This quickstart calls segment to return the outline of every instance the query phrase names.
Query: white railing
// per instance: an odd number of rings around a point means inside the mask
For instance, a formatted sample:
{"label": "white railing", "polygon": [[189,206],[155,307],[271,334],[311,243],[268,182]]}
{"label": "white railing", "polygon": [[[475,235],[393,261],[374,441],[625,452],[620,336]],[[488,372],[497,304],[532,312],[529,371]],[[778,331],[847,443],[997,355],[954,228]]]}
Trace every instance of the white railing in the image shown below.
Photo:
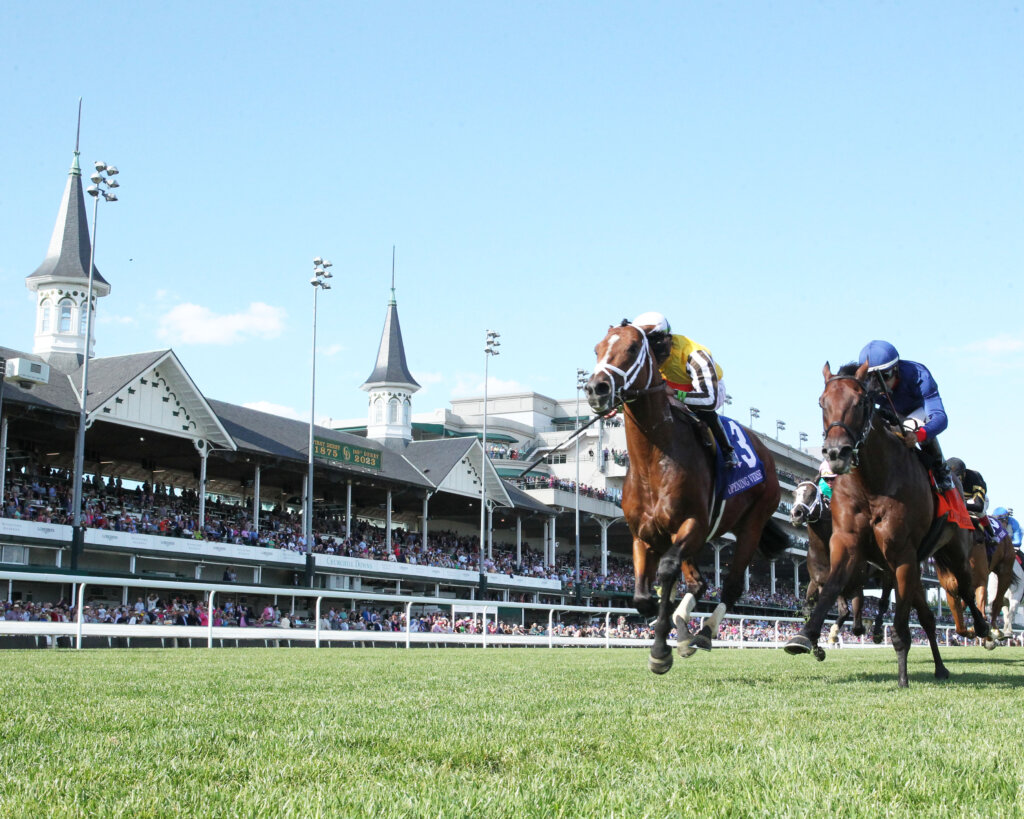
{"label": "white railing", "polygon": [[[130,638],[205,639],[208,648],[213,648],[216,641],[232,640],[271,643],[311,643],[316,647],[337,643],[403,644],[407,648],[414,644],[439,645],[573,647],[650,647],[654,640],[612,636],[611,615],[636,616],[633,608],[597,608],[581,606],[462,600],[290,587],[272,587],[44,573],[0,571],[0,580],[73,585],[74,594],[71,603],[77,614],[74,622],[28,622],[0,620],[0,635],[73,636],[75,647],[81,649],[85,636]],[[83,618],[85,597],[88,586],[158,589],[195,592],[202,596],[208,613],[214,611],[217,594],[236,595],[241,593],[272,597],[314,597],[313,628],[293,628],[214,626],[212,615],[207,626],[86,623]],[[400,632],[365,630],[338,631],[320,628],[323,600],[341,600],[383,603],[393,607],[404,604],[406,628]],[[715,647],[750,648],[777,648],[784,645],[782,624],[803,624],[801,617],[762,617],[726,613],[724,620],[738,621],[738,639],[714,639]],[[480,633],[413,632],[411,628],[413,605],[430,606],[451,611],[453,623],[459,611],[481,616],[484,628]],[[487,619],[492,616],[497,626],[498,608],[548,612],[547,634],[538,635],[487,634]],[[586,614],[593,620],[604,616],[604,637],[576,637],[555,633],[555,613]],[[746,623],[773,623],[774,640],[744,640]],[[859,647],[880,647],[865,636],[851,644]],[[852,643],[840,636],[836,644],[820,643],[825,648],[841,648]],[[701,628],[709,615],[695,612],[691,620],[699,620]],[[885,624],[883,645],[890,645],[890,624]],[[943,627],[946,645],[950,645],[952,627]]]}

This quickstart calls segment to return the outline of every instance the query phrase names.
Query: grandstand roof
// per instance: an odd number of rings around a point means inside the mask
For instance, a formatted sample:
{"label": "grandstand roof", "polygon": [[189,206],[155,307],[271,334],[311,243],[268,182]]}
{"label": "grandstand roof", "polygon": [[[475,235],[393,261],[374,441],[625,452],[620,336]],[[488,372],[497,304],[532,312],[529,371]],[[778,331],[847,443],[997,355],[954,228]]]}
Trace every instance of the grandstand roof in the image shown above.
{"label": "grandstand roof", "polygon": [[415,390],[421,388],[408,370],[398,314],[393,287],[375,367],[361,388],[365,390],[384,385],[405,386]]}

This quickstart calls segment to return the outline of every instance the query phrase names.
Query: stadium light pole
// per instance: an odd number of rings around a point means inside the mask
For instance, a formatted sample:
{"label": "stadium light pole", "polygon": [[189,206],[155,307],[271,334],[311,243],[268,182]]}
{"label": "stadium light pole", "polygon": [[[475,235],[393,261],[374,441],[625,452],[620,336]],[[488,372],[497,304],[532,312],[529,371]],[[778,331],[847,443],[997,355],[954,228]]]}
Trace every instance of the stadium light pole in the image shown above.
{"label": "stadium light pole", "polygon": [[581,597],[580,580],[580,557],[581,543],[580,520],[580,436],[578,435],[580,423],[579,413],[580,391],[586,384],[590,374],[582,368],[577,369],[575,421],[574,427],[577,433],[575,447],[575,558],[574,589],[577,605]]}
{"label": "stadium light pole", "polygon": [[71,569],[77,569],[78,557],[84,542],[84,533],[82,523],[82,484],[84,469],[84,452],[87,415],[88,367],[91,356],[93,313],[94,266],[97,230],[98,206],[101,196],[105,202],[117,202],[119,197],[112,191],[120,186],[116,177],[119,173],[118,168],[98,160],[94,165],[96,171],[89,177],[93,184],[87,189],[87,193],[94,198],[93,228],[89,259],[88,282],[85,305],[86,313],[86,332],[79,406],[79,422],[76,434],[73,474],[73,524],[71,558]]}
{"label": "stadium light pole", "polygon": [[332,267],[332,263],[317,256],[313,261],[313,276],[310,280],[313,290],[312,333],[311,376],[311,411],[309,427],[307,493],[304,514],[306,549],[307,554],[312,554],[313,536],[313,504],[314,456],[315,396],[316,362],[317,314],[317,297],[320,290],[329,290],[331,286],[326,280],[333,277],[328,268]]}
{"label": "stadium light pole", "polygon": [[754,429],[754,419],[759,418],[760,412],[758,408],[754,407],[750,407],[750,425],[751,429]]}
{"label": "stadium light pole", "polygon": [[496,348],[500,346],[500,333],[487,329],[485,339],[485,368],[482,434],[481,438],[482,444],[481,495],[480,538],[479,553],[479,581],[480,597],[482,602],[486,589],[486,574],[484,562],[486,531],[486,479],[488,458],[486,449],[487,441],[488,366],[490,357],[501,354]]}
{"label": "stadium light pole", "polygon": [[800,449],[804,449],[803,445],[808,441],[808,437],[807,433],[800,431],[799,436]]}
{"label": "stadium light pole", "polygon": [[3,399],[7,360],[0,355],[0,504],[3,503],[5,488],[6,455],[7,449],[7,426],[3,419]]}
{"label": "stadium light pole", "polygon": [[776,420],[776,440],[779,440],[779,433],[786,429],[786,423],[781,420]]}

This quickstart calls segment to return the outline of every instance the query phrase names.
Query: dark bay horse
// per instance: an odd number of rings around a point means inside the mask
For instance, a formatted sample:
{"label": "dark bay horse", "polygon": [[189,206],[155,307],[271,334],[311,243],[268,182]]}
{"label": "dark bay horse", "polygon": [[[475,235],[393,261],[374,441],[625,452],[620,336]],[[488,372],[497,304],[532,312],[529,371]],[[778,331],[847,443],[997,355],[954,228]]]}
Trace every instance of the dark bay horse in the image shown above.
{"label": "dark bay horse", "polygon": [[[827,580],[830,569],[829,543],[832,535],[832,520],[830,506],[826,504],[815,481],[801,481],[795,489],[790,514],[791,522],[796,526],[807,526],[807,564],[809,579],[804,605],[804,619],[808,619],[819,599],[821,590]],[[862,617],[865,585],[875,579],[881,586],[882,592],[871,635],[875,644],[883,641],[883,619],[888,610],[891,593],[891,582],[886,572],[865,562],[854,574],[850,581],[837,598],[837,618],[829,633],[829,642],[838,643],[838,634],[849,618],[853,618],[852,632],[856,637],[866,633]],[[816,645],[813,652],[820,661],[824,659],[824,651]]]}
{"label": "dark bay horse", "polygon": [[[753,466],[755,452],[764,467],[764,481],[728,499],[720,515],[712,518],[715,454],[697,425],[681,418],[674,410],[644,330],[627,322],[612,327],[596,347],[597,365],[585,388],[588,402],[596,414],[605,415],[622,405],[630,464],[623,489],[622,510],[632,535],[635,584],[633,603],[641,615],[657,615],[648,667],[657,674],[667,673],[672,664],[672,652],[666,641],[674,620],[681,656],[689,656],[697,648],[710,649],[723,615],[743,594],[744,573],[758,547],[771,558],[789,547],[789,540],[773,517],[781,496],[772,455],[758,438],[744,429],[737,454]],[[728,532],[735,534],[734,556],[722,589],[721,602],[698,634],[691,634],[687,625],[694,606],[707,588],[696,563],[709,538]],[[673,614],[672,594],[681,574],[687,592]],[[661,586],[660,598],[653,591],[656,584]]]}
{"label": "dark bay horse", "polygon": [[793,654],[810,652],[817,642],[826,614],[864,560],[886,565],[894,577],[896,593],[893,644],[897,654],[899,687],[907,687],[907,656],[911,641],[909,616],[913,606],[930,643],[937,680],[950,676],[940,656],[935,635],[935,618],[928,606],[921,579],[920,560],[929,555],[920,553],[930,532],[934,543],[930,548],[940,580],[947,589],[955,588],[970,608],[979,637],[990,633],[983,615],[974,602],[968,561],[970,532],[947,520],[931,532],[937,505],[926,470],[915,453],[905,446],[902,435],[877,414],[866,383],[868,365],[845,366],[834,376],[827,362],[823,370],[825,385],[821,398],[824,432],[823,453],[836,475],[832,508],[834,530],[830,542],[830,571],[817,605],[804,629],[786,644],[786,651]]}

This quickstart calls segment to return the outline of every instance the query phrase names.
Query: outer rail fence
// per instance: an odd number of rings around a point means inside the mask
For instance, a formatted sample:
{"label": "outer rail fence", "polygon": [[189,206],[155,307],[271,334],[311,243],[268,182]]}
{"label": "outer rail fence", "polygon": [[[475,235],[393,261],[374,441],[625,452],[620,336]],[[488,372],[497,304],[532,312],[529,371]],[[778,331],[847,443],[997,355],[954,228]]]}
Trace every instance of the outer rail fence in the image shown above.
{"label": "outer rail fence", "polygon": [[[0,620],[0,635],[45,637],[50,646],[61,645],[60,638],[81,650],[86,638],[108,638],[108,647],[178,647],[204,645],[209,648],[246,644],[275,646],[312,644],[318,648],[327,645],[455,646],[502,647],[514,646],[551,647],[651,647],[653,640],[612,636],[611,615],[637,616],[635,609],[468,600],[341,591],[179,581],[140,580],[97,576],[0,571],[0,579],[72,585],[75,622],[29,622]],[[212,616],[207,626],[139,625],[83,622],[84,606],[75,603],[85,600],[88,586],[161,589],[202,594],[208,613],[215,608],[217,595],[251,594],[265,596],[311,598],[315,600],[314,627],[293,628],[214,626]],[[405,606],[406,629],[401,632],[365,630],[337,631],[320,627],[323,600],[335,600],[384,603],[392,607]],[[767,617],[727,614],[724,619],[738,622],[738,638],[713,640],[714,647],[743,648],[777,648],[783,646],[782,624],[803,624],[798,617]],[[453,622],[458,611],[482,617],[484,628],[479,634],[420,632],[411,631],[413,605],[451,610]],[[492,616],[497,626],[499,608],[548,612],[547,634],[540,635],[487,634],[486,624]],[[591,620],[604,620],[605,636],[579,637],[553,633],[555,613],[587,615]],[[773,622],[774,640],[746,640],[743,633],[747,622]],[[822,643],[825,648],[851,646],[875,648],[890,645],[889,635],[891,624],[886,622],[882,646],[864,638],[851,642],[840,635],[836,644]],[[693,612],[692,620],[699,620],[702,627],[710,613]],[[943,627],[948,646],[953,628]],[[88,640],[92,647],[103,641]]]}

